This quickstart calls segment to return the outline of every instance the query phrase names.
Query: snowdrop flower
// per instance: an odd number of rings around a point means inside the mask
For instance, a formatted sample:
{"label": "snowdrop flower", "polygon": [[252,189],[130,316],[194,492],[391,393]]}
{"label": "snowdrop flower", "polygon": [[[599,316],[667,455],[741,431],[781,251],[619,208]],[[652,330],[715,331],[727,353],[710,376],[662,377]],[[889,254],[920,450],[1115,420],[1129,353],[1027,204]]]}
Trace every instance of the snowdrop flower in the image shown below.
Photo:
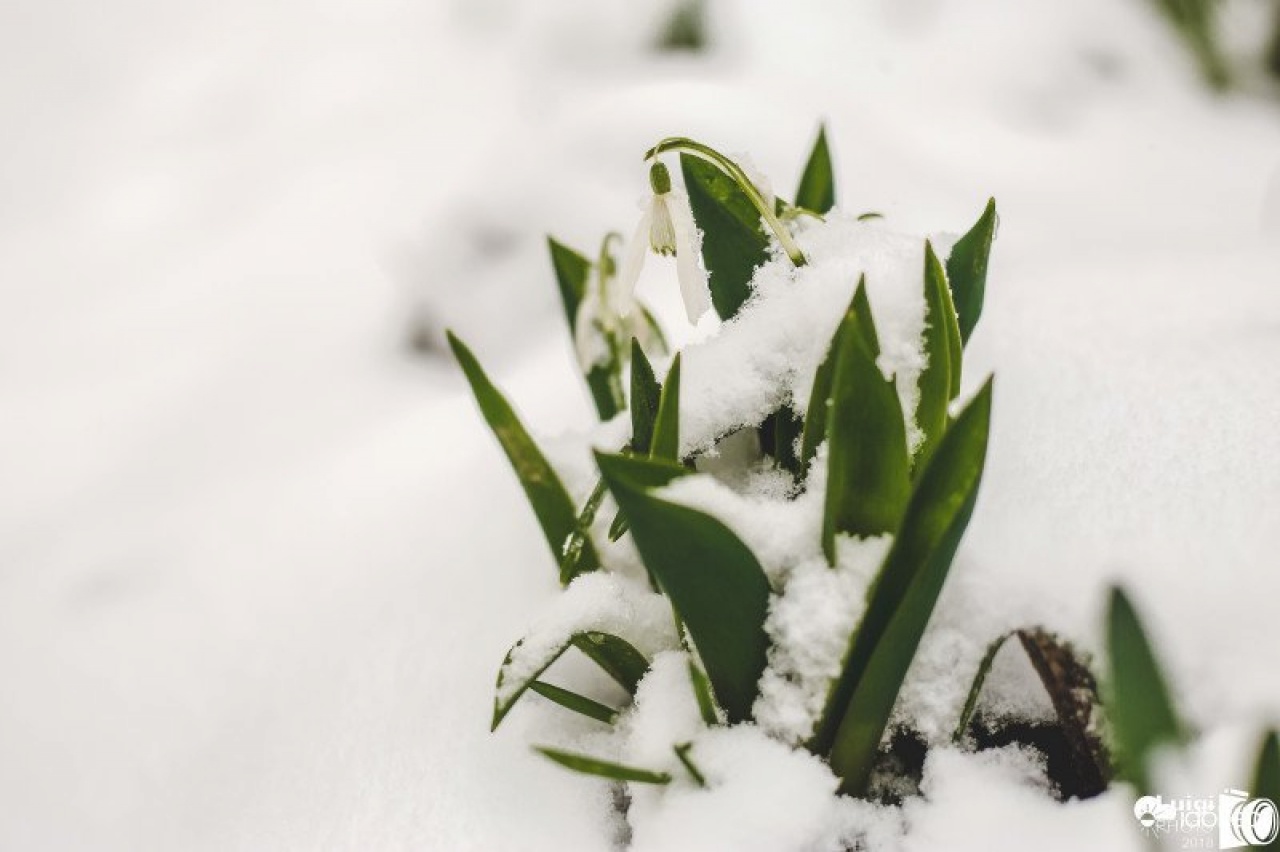
{"label": "snowdrop flower", "polygon": [[633,297],[634,282],[626,291],[621,287],[614,258],[609,249],[612,243],[621,238],[615,232],[606,237],[577,311],[574,324],[574,341],[576,353],[582,369],[588,372],[596,366],[607,367],[612,363],[621,361],[625,349],[634,337],[646,351],[656,346],[664,350],[665,344],[652,320]]}
{"label": "snowdrop flower", "polygon": [[653,194],[648,201],[619,273],[615,298],[630,301],[649,249],[660,255],[676,257],[678,281],[689,321],[694,324],[711,306],[706,272],[701,263],[701,235],[694,222],[687,198],[681,193],[673,191],[669,171],[665,165],[659,162],[653,164],[650,170],[650,182]]}

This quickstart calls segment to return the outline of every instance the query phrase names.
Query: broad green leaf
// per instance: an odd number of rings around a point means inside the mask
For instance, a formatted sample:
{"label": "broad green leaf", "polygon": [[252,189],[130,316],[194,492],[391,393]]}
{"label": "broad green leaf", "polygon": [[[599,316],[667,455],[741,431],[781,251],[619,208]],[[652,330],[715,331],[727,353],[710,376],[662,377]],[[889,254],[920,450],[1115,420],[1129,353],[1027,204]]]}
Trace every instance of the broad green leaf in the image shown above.
{"label": "broad green leaf", "polygon": [[591,264],[588,259],[573,249],[548,236],[547,240],[552,262],[569,328],[573,331],[576,325],[578,309],[585,292],[591,268]]}
{"label": "broad green leaf", "polygon": [[661,389],[660,398],[654,425],[652,442],[649,453],[652,458],[673,461],[679,461],[680,372],[681,368],[681,355],[677,354],[673,360]]}
{"label": "broad green leaf", "polygon": [[678,759],[694,781],[700,787],[707,787],[705,775],[698,768],[689,755],[689,753],[692,747],[692,743],[681,743],[673,746],[673,750]]}
{"label": "broad green leaf", "polygon": [[850,643],[850,649],[820,725],[816,743],[821,751],[830,748],[830,765],[842,779],[841,790],[854,796],[863,794],[895,702],[950,569],[950,565],[973,510],[985,463],[993,386],[989,379],[949,430],[919,478],[890,551],[868,594],[866,611]]}
{"label": "broad green leaf", "polygon": [[1110,664],[1108,688],[1110,718],[1117,748],[1117,766],[1120,776],[1146,791],[1148,760],[1159,746],[1180,744],[1185,736],[1160,666],[1137,614],[1124,591],[1118,587],[1112,587],[1107,618],[1107,650]]}
{"label": "broad green leaf", "polygon": [[594,631],[573,633],[555,646],[542,665],[515,684],[514,688],[505,689],[510,678],[508,670],[519,643],[507,652],[497,677],[491,730],[496,730],[524,694],[542,674],[572,646],[578,648],[632,695],[648,667],[648,661],[629,643],[615,635]]}
{"label": "broad green leaf", "polygon": [[714,165],[696,156],[681,153],[680,160],[684,181],[694,219],[702,234],[702,257],[708,273],[713,305],[722,320],[735,315],[751,294],[750,283],[754,269],[769,258],[769,241],[762,229],[759,213],[737,184]]}
{"label": "broad green leaf", "polygon": [[570,643],[595,663],[630,694],[634,695],[649,666],[648,660],[629,643],[612,634],[595,631],[575,634]]}
{"label": "broad green leaf", "polygon": [[666,484],[686,471],[670,462],[596,453],[598,465],[628,522],[642,560],[670,599],[696,645],[711,684],[731,723],[748,720],[756,692],[756,686],[766,662],[767,638],[763,627],[770,590],[764,571],[750,550],[724,524],[707,514],[653,497],[647,489]]}
{"label": "broad green leaf", "polygon": [[835,564],[837,533],[858,536],[875,536],[896,531],[911,490],[904,420],[894,383],[887,381],[878,368],[855,311],[850,310],[843,321],[844,329],[837,333],[838,344],[828,421],[828,476],[823,525],[823,550],[830,564]]}
{"label": "broad green leaf", "polygon": [[561,584],[567,586],[571,581],[582,573],[582,557],[586,546],[590,539],[590,530],[606,492],[603,480],[599,480],[593,489],[576,520],[574,530],[566,540],[559,565]]}
{"label": "broad green leaf", "polygon": [[[826,438],[826,430],[837,354],[839,350],[839,334],[846,325],[842,322],[837,329],[828,347],[827,353],[815,373],[803,426],[800,460],[801,470],[806,472],[817,448]],[[880,355],[878,338],[866,290],[864,273],[860,278],[849,309],[855,314],[857,324],[875,359]]]}
{"label": "broad green leaf", "polygon": [[820,126],[818,135],[797,189],[795,205],[820,214],[826,214],[835,204],[835,189],[832,165],[824,126]]}
{"label": "broad green leaf", "polygon": [[[491,382],[471,352],[451,331],[447,336],[452,349],[467,378],[482,414],[504,450],[534,511],[557,565],[561,560],[563,548],[575,528],[578,514],[572,500],[554,471],[522,424],[506,399]],[[596,569],[600,563],[591,541],[586,540],[576,569],[579,573]]]}
{"label": "broad green leaf", "polygon": [[946,269],[952,292],[963,342],[967,343],[982,313],[984,299],[989,256],[998,221],[995,200],[991,198],[977,223],[954,245],[946,262]]}
{"label": "broad green leaf", "polygon": [[663,785],[670,783],[672,777],[668,773],[633,767],[548,747],[534,746],[536,751],[562,766],[580,773],[601,777],[617,781],[625,781]]}
{"label": "broad green leaf", "polygon": [[660,399],[661,389],[657,382],[652,366],[638,342],[633,338],[631,343],[630,412],[632,431],[631,447],[637,454],[648,455]]}
{"label": "broad green leaf", "polygon": [[1255,764],[1253,778],[1249,791],[1254,798],[1265,798],[1280,804],[1280,739],[1274,729],[1265,735]]}
{"label": "broad green leaf", "polygon": [[689,663],[689,671],[692,687],[702,720],[708,726],[719,724],[719,715],[709,679],[698,664],[691,659]]}
{"label": "broad green leaf", "polygon": [[535,681],[530,684],[529,690],[565,708],[601,722],[611,725],[616,721],[618,711],[572,691],[541,681]]}
{"label": "broad green leaf", "polygon": [[947,283],[944,270],[930,243],[926,240],[923,279],[926,308],[924,340],[925,364],[918,379],[919,397],[915,418],[925,437],[915,456],[917,463],[926,459],[940,440],[948,424],[948,405],[952,397],[952,345],[950,327],[954,320],[949,318],[948,313],[953,315],[947,297]]}

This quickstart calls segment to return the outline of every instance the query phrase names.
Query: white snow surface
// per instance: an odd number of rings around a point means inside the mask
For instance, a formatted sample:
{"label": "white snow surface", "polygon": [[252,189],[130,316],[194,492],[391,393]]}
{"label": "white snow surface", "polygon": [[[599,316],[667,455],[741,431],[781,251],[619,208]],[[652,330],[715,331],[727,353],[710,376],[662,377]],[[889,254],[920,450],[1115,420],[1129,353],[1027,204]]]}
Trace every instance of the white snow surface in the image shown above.
{"label": "white snow surface", "polygon": [[[165,4],[19,0],[0,9],[0,282],[0,381],[7,412],[0,420],[0,848],[30,850],[610,850],[615,829],[606,787],[532,755],[529,742],[591,742],[591,731],[541,701],[522,702],[495,737],[487,734],[495,671],[505,651],[561,591],[534,519],[452,363],[406,352],[407,326],[456,326],[538,433],[577,431],[588,416],[542,238],[547,231],[590,254],[605,229],[629,227],[645,177],[639,155],[661,135],[682,133],[729,151],[746,150],[784,196],[797,177],[819,118],[826,118],[844,208],[881,211],[892,233],[960,232],[994,195],[1002,211],[982,323],[965,353],[968,381],[997,373],[991,452],[977,509],[910,682],[940,689],[903,700],[946,707],[990,635],[1037,622],[1096,648],[1106,585],[1124,581],[1136,598],[1187,715],[1205,737],[1152,793],[1205,794],[1243,784],[1257,729],[1280,718],[1275,556],[1280,543],[1280,388],[1269,368],[1280,359],[1280,103],[1257,92],[1214,98],[1197,88],[1192,64],[1145,3],[1107,0],[880,0],[709,5],[718,43],[709,57],[657,58],[643,50],[661,9],[636,2],[331,0]],[[635,825],[637,849],[682,849],[680,836],[818,850],[861,830],[873,850],[1140,848],[1127,788],[1065,807],[1036,790],[1024,758],[934,750],[922,795],[900,813],[835,799],[822,765],[748,728],[699,735],[691,753],[726,783],[707,793],[682,782]],[[648,262],[639,286],[681,342],[688,338],[669,264]],[[812,358],[831,330],[815,328],[794,356]],[[713,440],[719,414],[688,438]],[[579,499],[591,482],[566,476]]]}

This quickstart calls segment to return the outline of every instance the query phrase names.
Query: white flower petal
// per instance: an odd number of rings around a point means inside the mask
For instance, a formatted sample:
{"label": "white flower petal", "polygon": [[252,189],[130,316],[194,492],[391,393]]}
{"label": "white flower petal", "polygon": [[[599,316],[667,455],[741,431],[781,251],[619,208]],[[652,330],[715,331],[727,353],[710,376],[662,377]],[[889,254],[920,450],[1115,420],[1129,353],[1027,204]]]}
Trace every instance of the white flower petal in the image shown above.
{"label": "white flower petal", "polygon": [[616,278],[607,289],[606,300],[614,313],[621,315],[626,313],[632,301],[636,285],[647,255],[649,246],[649,234],[652,218],[652,205],[646,205],[645,210],[630,241],[627,246],[626,253]]}
{"label": "white flower petal", "polygon": [[594,365],[608,361],[608,348],[600,331],[600,312],[601,304],[594,290],[590,288],[579,303],[574,324],[574,342],[576,355],[581,368],[584,372],[588,372]]}
{"label": "white flower petal", "polygon": [[675,231],[677,248],[676,255],[678,279],[687,315],[690,322],[695,323],[711,306],[707,274],[702,264],[701,249],[702,234],[696,227],[687,200],[683,195],[673,192],[663,196]]}

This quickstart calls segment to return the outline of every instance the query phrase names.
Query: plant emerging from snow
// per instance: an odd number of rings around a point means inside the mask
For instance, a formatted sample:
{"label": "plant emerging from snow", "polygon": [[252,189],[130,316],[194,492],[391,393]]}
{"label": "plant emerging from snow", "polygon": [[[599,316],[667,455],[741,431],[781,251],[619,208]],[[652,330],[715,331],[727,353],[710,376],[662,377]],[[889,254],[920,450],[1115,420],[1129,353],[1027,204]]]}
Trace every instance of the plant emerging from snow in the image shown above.
{"label": "plant emerging from snow", "polygon": [[[678,811],[681,794],[722,789],[749,801],[753,784],[796,786],[794,825],[760,848],[841,848],[874,830],[847,809],[858,799],[893,799],[911,788],[892,734],[918,722],[903,689],[972,511],[985,464],[992,398],[989,379],[961,406],[964,349],[981,313],[996,215],[993,201],[967,233],[939,254],[931,241],[892,233],[871,215],[839,211],[825,133],[820,133],[792,204],[780,199],[733,160],[691,139],[668,138],[647,152],[652,196],[619,268],[608,236],[595,262],[552,240],[552,259],[579,360],[600,417],[630,438],[593,454],[599,477],[579,505],[467,347],[451,335],[451,345],[540,522],[567,591],[502,662],[491,723],[495,729],[529,691],[602,725],[573,748],[540,748],[544,755],[571,769],[625,783],[637,847],[664,848],[664,813]],[[1055,705],[1075,779],[1069,791],[1086,795],[1105,788],[1111,773],[1097,722],[1093,677],[1067,646],[1041,630],[1015,631]],[[661,383],[652,363],[667,356],[663,335],[632,291],[649,252],[674,256],[689,321],[714,308],[722,323],[716,334],[671,356]],[[604,702],[543,679],[571,647],[582,653],[620,687],[620,701]],[[956,743],[968,746],[977,695],[1005,636],[994,639],[965,700],[947,708]],[[1141,766],[1153,742],[1176,738],[1172,722],[1156,730],[1119,712],[1121,743]],[[675,188],[662,156],[678,152],[684,192]],[[1137,672],[1124,681],[1138,684],[1154,666],[1114,650]],[[1116,647],[1146,646],[1135,622]],[[699,848],[684,822],[683,848]]]}

